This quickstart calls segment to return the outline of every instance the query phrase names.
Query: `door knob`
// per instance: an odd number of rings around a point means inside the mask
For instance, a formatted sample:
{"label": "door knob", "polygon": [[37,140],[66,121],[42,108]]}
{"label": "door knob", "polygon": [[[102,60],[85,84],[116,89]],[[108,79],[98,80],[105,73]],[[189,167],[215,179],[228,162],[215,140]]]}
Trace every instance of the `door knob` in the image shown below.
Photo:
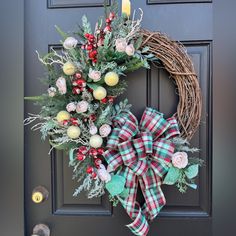
{"label": "door knob", "polygon": [[30,236],[50,236],[50,230],[48,226],[44,224],[38,224],[34,226],[33,230],[33,234]]}
{"label": "door knob", "polygon": [[49,194],[48,190],[44,187],[43,186],[39,186],[35,188],[32,193],[32,201],[37,204],[41,203],[46,200],[48,199]]}

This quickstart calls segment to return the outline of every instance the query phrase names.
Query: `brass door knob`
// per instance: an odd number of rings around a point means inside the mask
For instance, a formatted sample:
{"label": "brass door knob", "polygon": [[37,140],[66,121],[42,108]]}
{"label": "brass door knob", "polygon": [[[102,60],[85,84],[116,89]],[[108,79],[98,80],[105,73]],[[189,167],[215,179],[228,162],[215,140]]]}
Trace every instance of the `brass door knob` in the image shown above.
{"label": "brass door knob", "polygon": [[48,190],[44,187],[43,186],[39,186],[35,188],[32,193],[32,201],[37,204],[41,203],[48,199],[49,194]]}
{"label": "brass door knob", "polygon": [[44,224],[38,224],[34,226],[33,230],[33,234],[30,236],[50,236],[50,230],[48,226]]}

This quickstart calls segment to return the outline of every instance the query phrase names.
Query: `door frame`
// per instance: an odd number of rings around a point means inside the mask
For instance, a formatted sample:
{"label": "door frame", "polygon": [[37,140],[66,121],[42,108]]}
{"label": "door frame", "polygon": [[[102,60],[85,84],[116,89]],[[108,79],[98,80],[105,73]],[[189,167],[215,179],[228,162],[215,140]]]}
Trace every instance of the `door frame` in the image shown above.
{"label": "door frame", "polygon": [[23,125],[24,111],[24,29],[24,0],[1,1],[0,12],[0,30],[1,34],[0,39],[0,63],[1,93],[0,106],[2,110],[1,121],[2,127],[0,135],[1,135],[1,140],[0,144],[1,148],[0,170],[1,186],[0,207],[1,211],[0,216],[0,225],[1,233],[5,236],[14,236],[12,235],[24,236],[24,129]]}
{"label": "door frame", "polygon": [[[24,111],[24,51],[27,47],[24,48],[24,0],[12,0],[1,3],[0,12],[0,16],[4,19],[0,21],[1,38],[0,49],[0,72],[2,92],[1,93],[0,105],[3,111],[1,116],[2,129],[0,147],[1,145],[2,157],[0,163],[0,173],[2,194],[0,204],[1,214],[0,227],[5,236],[13,236],[11,235],[25,236],[24,225],[24,131],[23,123]],[[236,195],[236,191],[230,183],[231,174],[230,173],[231,168],[236,166],[236,160],[234,150],[235,125],[236,109],[233,96],[233,88],[236,88],[236,79],[233,79],[236,73],[236,67],[232,66],[232,62],[236,63],[236,49],[235,51],[236,33],[229,24],[236,21],[235,11],[236,3],[234,0],[213,0],[213,30],[214,34],[213,47],[213,135],[213,209],[212,222],[213,236],[220,236],[235,231],[234,226],[234,214],[236,207],[236,203],[234,199]],[[219,104],[219,91],[223,91],[224,95]],[[223,51],[225,45],[233,50]],[[222,124],[224,124],[223,134],[222,132]],[[223,71],[228,73],[222,76]],[[224,153],[224,147],[228,150]],[[225,113],[230,115],[225,117]]]}

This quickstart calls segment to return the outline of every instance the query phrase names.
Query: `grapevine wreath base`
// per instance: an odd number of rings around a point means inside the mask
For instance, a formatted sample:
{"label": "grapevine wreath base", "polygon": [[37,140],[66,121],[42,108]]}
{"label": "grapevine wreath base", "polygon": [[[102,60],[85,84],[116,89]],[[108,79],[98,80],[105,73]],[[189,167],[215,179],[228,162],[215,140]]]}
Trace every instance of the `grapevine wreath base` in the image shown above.
{"label": "grapevine wreath base", "polygon": [[[33,130],[40,130],[43,139],[49,138],[52,149],[59,149],[68,153],[69,159],[69,165],[74,169],[72,178],[79,183],[74,193],[75,198],[82,191],[86,191],[88,198],[99,197],[108,192],[110,201],[116,206],[120,202],[133,222],[127,226],[136,235],[147,235],[149,228],[149,222],[155,218],[166,203],[164,194],[161,189],[161,184],[175,185],[181,193],[185,193],[188,187],[196,189],[195,179],[202,161],[193,156],[197,149],[191,148],[188,142],[194,134],[199,125],[201,114],[201,96],[198,80],[191,61],[184,46],[160,32],[151,32],[141,29],[141,25],[143,14],[141,8],[139,18],[134,14],[130,19],[130,1],[125,0],[122,6],[122,15],[119,16],[116,2],[106,9],[105,16],[96,23],[94,32],[85,15],[82,19],[82,25],[73,37],[63,32],[60,28],[56,27],[62,38],[63,49],[60,53],[52,48],[50,52],[43,57],[38,54],[38,58],[47,69],[48,75],[45,81],[49,86],[47,93],[40,96],[26,98],[37,102],[41,107],[40,113],[36,115],[31,114],[25,120],[25,124],[36,122],[32,127]],[[151,63],[159,67],[164,67],[176,84],[179,97],[179,102],[176,114],[167,119],[154,108],[146,107],[139,122],[131,111],[127,99],[117,104],[115,99],[126,90],[128,79],[125,75],[142,67],[149,68]],[[136,201],[138,186],[142,191],[145,201],[142,206]]]}

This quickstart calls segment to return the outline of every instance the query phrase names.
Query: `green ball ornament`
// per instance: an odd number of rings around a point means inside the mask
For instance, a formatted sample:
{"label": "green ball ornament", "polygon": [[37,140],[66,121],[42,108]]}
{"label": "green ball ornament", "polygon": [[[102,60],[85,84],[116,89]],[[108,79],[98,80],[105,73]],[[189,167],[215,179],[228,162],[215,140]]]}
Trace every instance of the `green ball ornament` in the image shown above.
{"label": "green ball ornament", "polygon": [[74,75],[76,71],[76,66],[71,62],[66,62],[63,66],[63,72],[67,75]]}
{"label": "green ball ornament", "polygon": [[89,143],[91,147],[96,148],[100,148],[102,145],[103,144],[103,140],[101,136],[99,135],[94,135],[92,136],[91,137]]}
{"label": "green ball ornament", "polygon": [[107,85],[112,87],[113,86],[117,85],[119,82],[119,75],[117,73],[113,72],[108,72],[105,76],[104,81],[105,79],[105,82]]}
{"label": "green ball ornament", "polygon": [[56,118],[58,122],[61,122],[65,120],[69,120],[70,118],[70,114],[66,111],[61,111],[57,114]]}
{"label": "green ball ornament", "polygon": [[81,133],[81,131],[79,127],[75,126],[70,126],[67,130],[67,134],[69,138],[74,139],[80,138],[79,137]]}
{"label": "green ball ornament", "polygon": [[101,86],[100,86],[93,91],[93,95],[95,99],[100,100],[104,99],[107,95],[107,92],[105,88]]}

